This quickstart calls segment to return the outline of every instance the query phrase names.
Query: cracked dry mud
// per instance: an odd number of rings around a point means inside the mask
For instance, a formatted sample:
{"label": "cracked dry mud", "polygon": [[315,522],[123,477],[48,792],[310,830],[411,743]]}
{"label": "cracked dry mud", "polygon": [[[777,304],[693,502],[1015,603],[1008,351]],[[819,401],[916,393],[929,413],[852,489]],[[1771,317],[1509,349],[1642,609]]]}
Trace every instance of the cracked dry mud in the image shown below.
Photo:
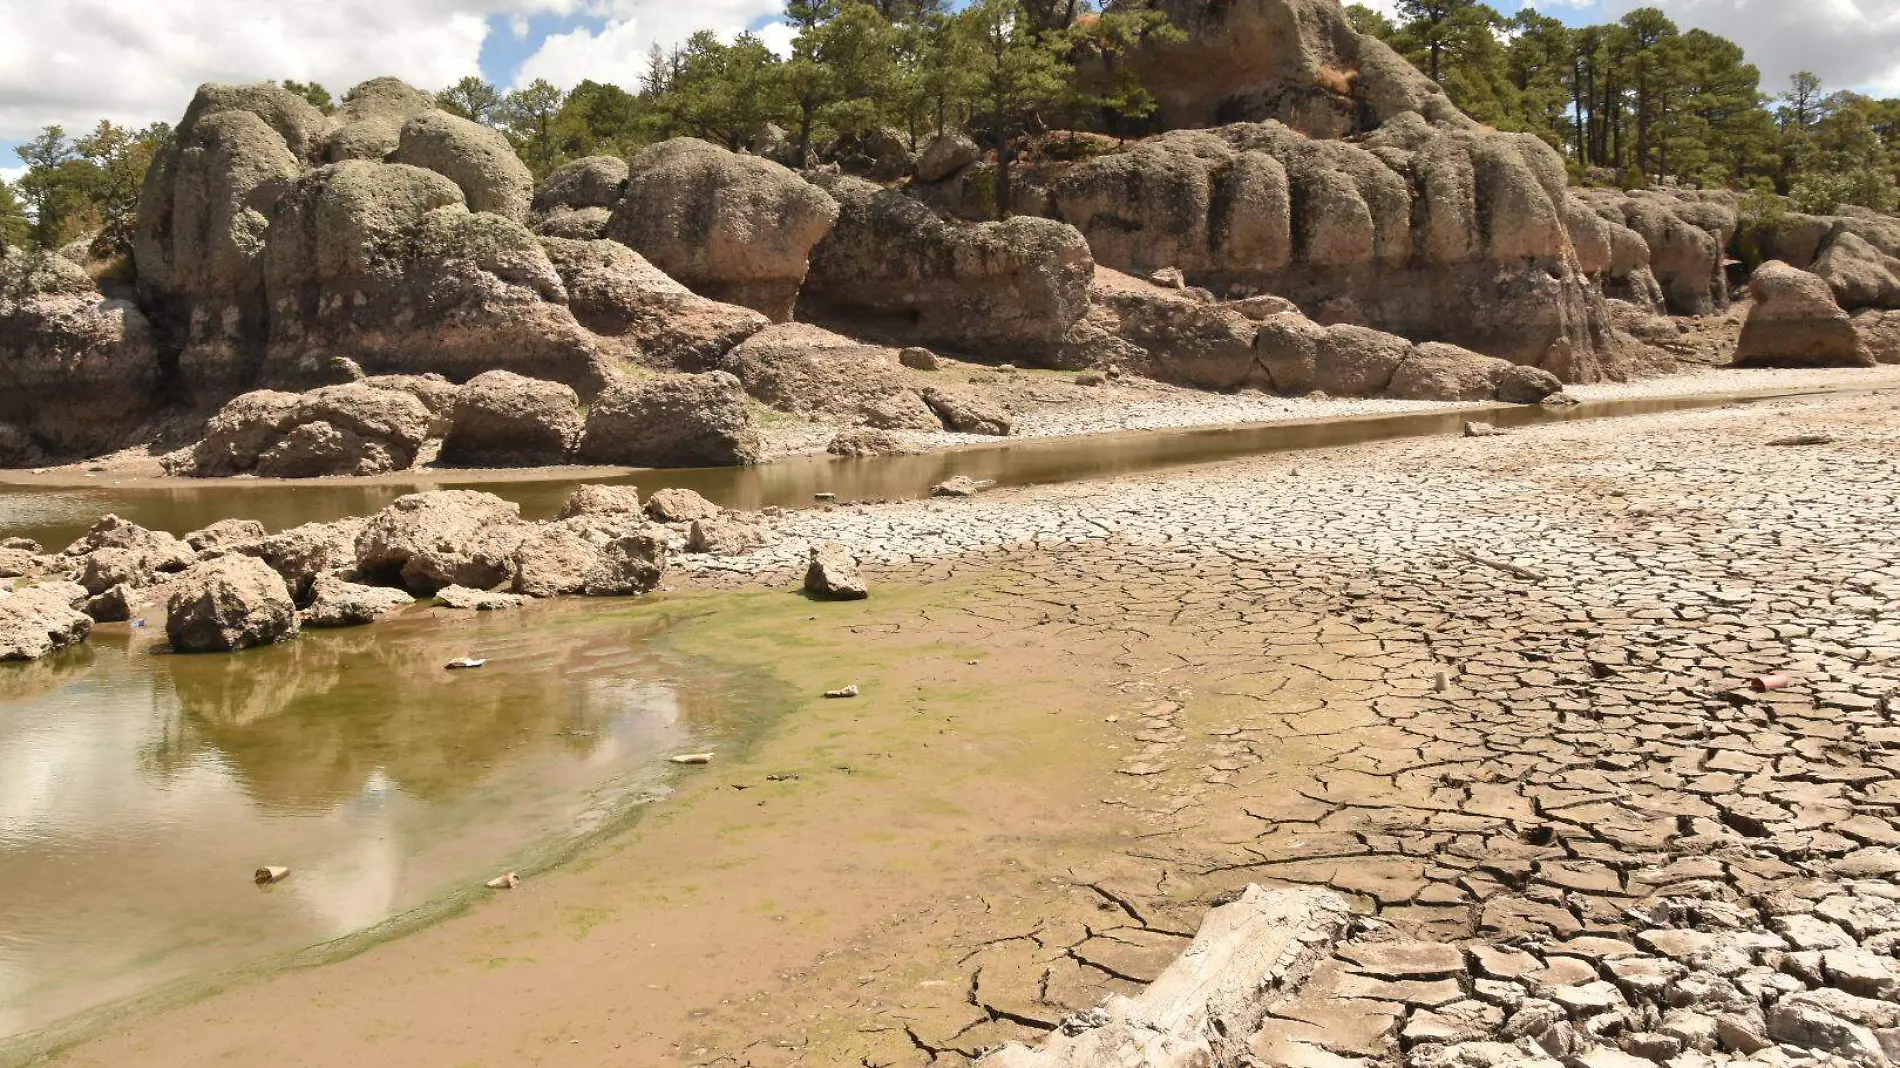
{"label": "cracked dry mud", "polygon": [[[843,540],[886,582],[996,572],[967,610],[938,621],[968,637],[1028,639],[1102,671],[1115,697],[1102,710],[1119,731],[1117,791],[1100,802],[1140,821],[1144,832],[1096,873],[1072,873],[1049,915],[969,922],[961,989],[889,991],[844,1013],[863,1065],[965,1063],[1005,1039],[1031,1041],[1110,993],[1137,990],[1183,949],[1204,912],[1249,884],[1326,886],[1350,896],[1363,921],[1302,990],[1277,1002],[1252,1048],[1263,1065],[1524,1065],[1886,1064],[1900,1062],[1900,539],[1900,404],[1876,395],[1542,428],[1499,438],[1390,444],[1222,465],[1165,477],[789,516],[762,553],[713,563],[701,580],[723,584],[789,575],[813,537]],[[790,1032],[744,1050],[701,1050],[716,1063],[818,1063]],[[1756,693],[1750,678],[1786,671],[1789,687]],[[1768,444],[1808,432],[1832,439],[1811,448]]]}

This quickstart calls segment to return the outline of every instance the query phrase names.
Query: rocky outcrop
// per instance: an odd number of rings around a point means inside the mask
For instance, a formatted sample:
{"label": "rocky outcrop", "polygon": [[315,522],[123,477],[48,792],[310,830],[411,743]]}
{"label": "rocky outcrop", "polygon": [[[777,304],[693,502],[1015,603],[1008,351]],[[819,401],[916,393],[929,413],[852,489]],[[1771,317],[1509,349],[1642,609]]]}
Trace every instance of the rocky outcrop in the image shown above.
{"label": "rocky outcrop", "polygon": [[812,178],[839,204],[837,222],[813,253],[799,318],[834,325],[896,344],[919,344],[994,358],[1054,364],[1066,360],[1070,330],[1088,312],[1088,288],[1094,266],[1087,241],[1073,228],[1046,219],[1019,217],[1005,222],[973,225],[949,222],[915,199],[856,178],[823,175]]}
{"label": "rocky outcrop", "polygon": [[94,621],[74,604],[87,598],[85,591],[69,583],[56,582],[10,591],[0,591],[0,663],[38,660],[56,651],[86,641]]}
{"label": "rocky outcrop", "polygon": [[1384,43],[1353,31],[1338,0],[1166,0],[1158,6],[1182,32],[1175,40],[1150,39],[1126,59],[1157,99],[1159,121],[1167,128],[1200,127],[1237,122],[1276,120],[1312,138],[1336,139],[1370,131],[1398,115],[1411,113],[1459,129],[1476,125],[1452,105],[1440,88]]}
{"label": "rocky outcrop", "polygon": [[506,371],[489,371],[463,385],[438,459],[444,465],[474,467],[511,467],[565,464],[578,444],[584,424],[575,392],[565,385],[532,379]]}
{"label": "rocky outcrop", "polygon": [[543,214],[560,209],[613,209],[624,196],[630,170],[627,161],[617,156],[599,155],[581,158],[565,164],[551,172],[535,192],[532,205],[535,212]]}
{"label": "rocky outcrop", "polygon": [[739,380],[725,371],[694,375],[678,374],[616,384],[596,399],[588,411],[578,456],[588,463],[659,467],[728,466],[758,462],[763,448]]}
{"label": "rocky outcrop", "polygon": [[161,365],[156,341],[147,319],[130,300],[105,297],[82,268],[59,256],[0,248],[0,423],[11,425],[24,441],[0,451],[0,464],[32,462],[40,457],[71,458],[115,448],[157,409],[161,396]]}
{"label": "rocky outcrop", "polygon": [[514,575],[513,559],[529,528],[521,521],[519,505],[485,493],[462,490],[441,490],[403,496],[368,520],[356,542],[355,566],[360,575],[379,583],[400,585],[419,595],[431,595],[451,584],[487,590],[511,581]]}
{"label": "rocky outcrop", "polygon": [[1873,366],[1875,357],[1861,344],[1852,319],[1836,302],[1827,280],[1777,261],[1770,261],[1757,270],[1748,284],[1752,304],[1733,360],[1736,366]]}
{"label": "rocky outcrop", "polygon": [[143,302],[192,399],[207,406],[259,385],[299,388],[336,381],[339,357],[375,372],[438,372],[458,381],[497,367],[564,382],[589,394],[604,384],[616,346],[581,327],[567,308],[563,283],[525,226],[532,191],[527,172],[498,133],[432,109],[426,95],[387,78],[359,88],[335,116],[324,116],[295,95],[274,86],[203,86],[179,125],[175,143],[158,153],[141,196],[135,254]]}
{"label": "rocky outcrop", "polygon": [[734,516],[712,516],[692,521],[686,541],[686,551],[690,553],[720,556],[741,556],[758,549],[765,543],[766,537],[757,525]]}
{"label": "rocky outcrop", "polygon": [[231,555],[199,563],[182,574],[172,585],[167,601],[166,632],[175,653],[228,652],[273,643],[294,636],[299,628],[298,612],[282,577],[262,561],[245,555]]}
{"label": "rocky outcrop", "polygon": [[1722,199],[1703,199],[1695,194],[1640,190],[1625,193],[1605,190],[1581,190],[1575,194],[1602,218],[1635,232],[1649,252],[1647,267],[1661,290],[1666,310],[1675,314],[1701,316],[1715,313],[1727,305],[1726,251],[1740,224],[1734,204]]}
{"label": "rocky outcrop", "polygon": [[891,431],[869,427],[853,427],[839,431],[828,443],[826,451],[832,455],[849,458],[863,458],[885,456],[906,455],[921,451]]}
{"label": "rocky outcrop", "polygon": [[177,472],[204,478],[250,473],[268,477],[300,478],[333,475],[369,475],[410,467],[437,420],[427,407],[410,392],[360,382],[321,388],[301,395],[272,391],[254,391],[235,398],[207,422],[203,439],[174,466]]}
{"label": "rocky outcrop", "polygon": [[65,548],[62,555],[69,558],[83,557],[105,550],[123,550],[134,554],[143,559],[145,568],[153,573],[169,573],[183,570],[196,561],[196,555],[189,545],[167,532],[151,530],[109,513],[94,523],[87,533]]}
{"label": "rocky outcrop", "polygon": [[762,330],[732,352],[730,364],[748,393],[776,409],[809,418],[863,421],[883,429],[939,430],[942,424],[910,386],[899,363],[897,350],[866,344],[809,324],[784,324]]}
{"label": "rocky outcrop", "polygon": [[789,319],[805,279],[812,248],[824,237],[839,212],[832,199],[775,162],[734,153],[697,139],[679,138],[646,148],[631,161],[624,194],[607,225],[604,235],[637,251],[665,273],[706,297],[754,309],[779,322]]}
{"label": "rocky outcrop", "polygon": [[367,625],[375,622],[391,612],[414,603],[414,598],[404,591],[390,587],[372,586],[351,582],[335,574],[322,574],[315,579],[311,601],[299,616],[302,627],[331,628]]}
{"label": "rocky outcrop", "polygon": [[731,350],[769,324],[766,316],[750,309],[702,297],[660,271],[639,254],[613,240],[578,241],[549,237],[541,242],[567,289],[570,310],[587,330],[628,343],[648,366],[690,372],[729,368],[727,357]]}
{"label": "rocky outcrop", "polygon": [[1175,267],[1193,284],[1234,297],[1267,292],[1288,298],[1322,322],[1363,325],[1416,340],[1449,340],[1585,382],[1608,376],[1614,343],[1601,297],[1589,284],[1570,237],[1563,164],[1536,138],[1427,124],[1417,115],[1401,112],[1360,143],[1310,139],[1277,120],[1171,133],[1058,170],[1050,180],[1050,213],[1078,227],[1101,263],[1140,277]]}
{"label": "rocky outcrop", "polygon": [[1836,229],[1813,264],[1813,272],[1828,284],[1839,304],[1850,309],[1900,307],[1900,258],[1883,251],[1861,235],[1846,229]]}

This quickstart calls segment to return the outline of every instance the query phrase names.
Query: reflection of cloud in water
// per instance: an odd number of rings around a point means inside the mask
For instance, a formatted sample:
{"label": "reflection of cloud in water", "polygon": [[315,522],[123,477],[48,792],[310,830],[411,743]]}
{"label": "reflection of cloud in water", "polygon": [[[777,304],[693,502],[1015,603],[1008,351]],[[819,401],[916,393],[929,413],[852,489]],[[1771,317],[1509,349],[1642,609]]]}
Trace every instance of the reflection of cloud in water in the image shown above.
{"label": "reflection of cloud in water", "polygon": [[201,818],[208,806],[248,807],[230,776],[215,761],[193,760],[177,766],[159,791],[136,770],[172,715],[158,699],[149,675],[136,686],[124,685],[132,679],[112,678],[107,687],[74,686],[32,702],[30,707],[0,708],[0,846],[0,850],[18,848],[35,841],[57,841],[67,846],[96,837],[122,837],[129,822],[141,826],[179,824]]}
{"label": "reflection of cloud in water", "polygon": [[400,895],[407,858],[396,834],[395,821],[385,815],[353,829],[348,845],[316,860],[310,869],[299,873],[282,888],[291,890],[308,907],[325,938],[339,937],[373,925],[394,914],[401,906]]}

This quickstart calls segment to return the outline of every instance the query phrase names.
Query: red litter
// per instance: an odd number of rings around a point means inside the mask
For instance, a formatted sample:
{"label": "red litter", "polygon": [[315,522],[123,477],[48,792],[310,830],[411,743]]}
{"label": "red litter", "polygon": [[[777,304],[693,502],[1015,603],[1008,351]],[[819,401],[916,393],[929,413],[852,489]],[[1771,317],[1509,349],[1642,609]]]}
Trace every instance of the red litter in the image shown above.
{"label": "red litter", "polygon": [[1786,673],[1773,673],[1756,677],[1750,680],[1751,688],[1757,692],[1764,692],[1782,689],[1790,685],[1791,679]]}

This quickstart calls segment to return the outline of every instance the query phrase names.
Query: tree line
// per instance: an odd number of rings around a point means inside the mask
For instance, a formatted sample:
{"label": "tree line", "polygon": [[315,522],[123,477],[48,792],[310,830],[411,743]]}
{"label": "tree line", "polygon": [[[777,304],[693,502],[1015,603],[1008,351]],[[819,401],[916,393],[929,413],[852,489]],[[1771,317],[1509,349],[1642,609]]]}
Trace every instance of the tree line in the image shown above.
{"label": "tree line", "polygon": [[1879,100],[1849,91],[1828,92],[1818,76],[1804,71],[1773,97],[1764,93],[1759,72],[1734,42],[1699,29],[1682,30],[1658,8],[1637,8],[1613,23],[1572,28],[1529,7],[1508,18],[1481,0],[1399,0],[1396,19],[1355,3],[1347,11],[1357,30],[1383,39],[1444,88],[1450,98],[1475,119],[1502,129],[1534,133],[1565,154],[1577,179],[1632,188],[1670,181],[1781,194],[1802,211],[1826,212],[1845,202],[1887,212],[1900,204],[1900,100]]}
{"label": "tree line", "polygon": [[[502,132],[538,177],[575,158],[598,154],[632,155],[645,145],[683,134],[770,156],[797,168],[828,160],[865,162],[893,149],[913,150],[937,132],[960,129],[988,147],[998,161],[994,199],[998,215],[1009,214],[1013,147],[1024,133],[1053,129],[1090,130],[1121,137],[1149,133],[1156,100],[1124,58],[1144,42],[1180,36],[1151,0],[978,0],[955,10],[948,0],[788,0],[784,16],[794,36],[784,56],[750,33],[726,41],[704,30],[672,49],[656,49],[619,84],[589,80],[566,92],[541,79],[507,92],[474,75],[436,93],[437,106]],[[1480,122],[1537,134],[1565,155],[1579,181],[1632,187],[1674,181],[1784,194],[1801,210],[1824,211],[1844,202],[1890,211],[1900,204],[1900,102],[1828,90],[1813,74],[1801,74],[1777,96],[1764,95],[1758,71],[1733,42],[1701,30],[1682,30],[1656,8],[1636,9],[1615,23],[1574,28],[1529,8],[1507,18],[1481,0],[1399,0],[1395,19],[1354,3],[1347,11],[1356,28],[1389,42]],[[27,169],[20,181],[0,184],[0,243],[59,247],[88,234],[101,258],[129,250],[139,187],[152,156],[172,135],[164,123],[133,131],[105,121],[81,137],[52,126],[17,150]],[[326,113],[342,104],[319,83],[280,82]]]}

